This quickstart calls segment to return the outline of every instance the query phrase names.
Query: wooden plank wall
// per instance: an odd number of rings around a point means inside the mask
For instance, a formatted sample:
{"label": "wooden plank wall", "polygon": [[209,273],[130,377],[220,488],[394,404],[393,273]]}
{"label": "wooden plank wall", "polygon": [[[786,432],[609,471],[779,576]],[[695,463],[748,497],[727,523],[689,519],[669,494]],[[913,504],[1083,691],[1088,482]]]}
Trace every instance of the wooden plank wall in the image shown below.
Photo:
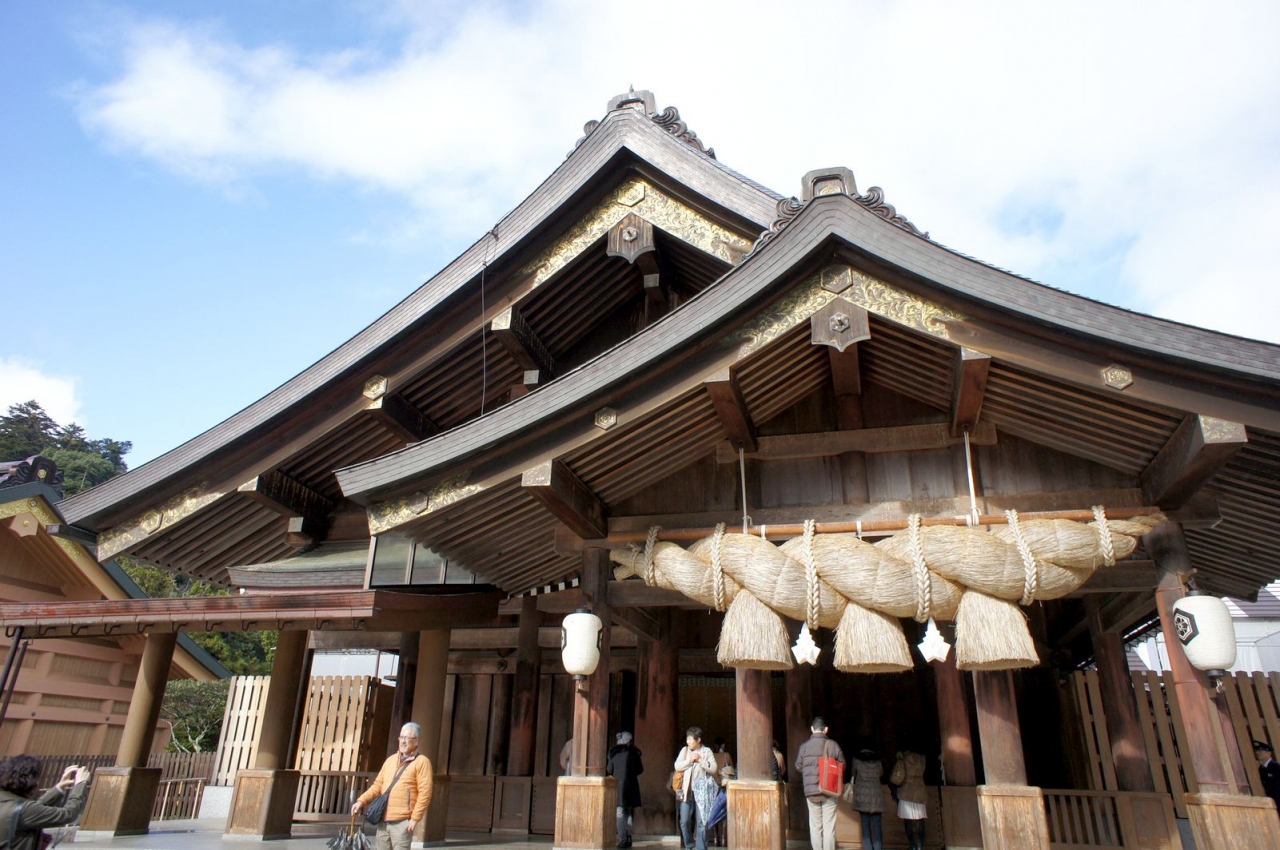
{"label": "wooden plank wall", "polygon": [[[1160,673],[1149,672],[1131,672],[1141,727],[1156,790],[1172,796],[1177,817],[1187,817],[1184,795],[1198,789],[1192,768],[1179,755],[1186,750],[1186,733],[1176,692]],[[1240,672],[1223,678],[1223,696],[1229,709],[1236,740],[1245,759],[1251,794],[1264,794],[1257,771],[1252,764],[1252,740],[1263,740],[1280,747],[1280,673],[1248,673]],[[1079,712],[1091,790],[1117,790],[1112,753],[1106,730],[1096,670],[1074,673],[1071,685]]]}
{"label": "wooden plank wall", "polygon": [[213,785],[233,785],[238,770],[252,768],[256,754],[258,732],[262,711],[270,681],[270,676],[239,676],[231,679],[212,781]]}
{"label": "wooden plank wall", "polygon": [[[372,714],[374,690],[378,681],[368,676],[312,676],[306,700],[306,707],[300,734],[295,768],[300,770],[341,771],[361,770],[366,760],[362,751],[366,726]],[[385,745],[385,739],[378,744],[380,758]]]}

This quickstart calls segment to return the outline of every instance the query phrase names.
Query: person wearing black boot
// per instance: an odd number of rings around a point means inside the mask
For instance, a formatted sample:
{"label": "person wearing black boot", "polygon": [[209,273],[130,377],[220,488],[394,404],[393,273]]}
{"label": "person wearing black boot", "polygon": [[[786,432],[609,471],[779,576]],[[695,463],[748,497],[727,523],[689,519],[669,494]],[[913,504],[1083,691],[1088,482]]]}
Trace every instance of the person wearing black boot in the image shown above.
{"label": "person wearing black boot", "polygon": [[897,760],[890,777],[890,784],[895,787],[895,795],[898,801],[898,816],[904,821],[910,850],[923,850],[926,820],[926,789],[923,778],[926,765],[925,755],[909,751],[902,751],[897,754]]}
{"label": "person wearing black boot", "polygon": [[641,751],[632,744],[633,736],[631,732],[619,732],[616,738],[617,743],[609,750],[606,769],[606,774],[617,779],[617,848],[630,848],[632,844],[633,810],[641,805],[641,798],[638,777],[644,770]]}

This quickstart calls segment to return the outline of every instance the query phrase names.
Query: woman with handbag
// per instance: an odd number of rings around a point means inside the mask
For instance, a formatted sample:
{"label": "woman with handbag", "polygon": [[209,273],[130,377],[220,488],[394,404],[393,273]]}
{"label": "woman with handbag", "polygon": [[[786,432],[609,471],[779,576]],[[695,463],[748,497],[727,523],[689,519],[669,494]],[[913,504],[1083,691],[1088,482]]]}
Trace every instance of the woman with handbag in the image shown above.
{"label": "woman with handbag", "polygon": [[884,796],[881,781],[884,771],[883,764],[875,751],[868,747],[861,748],[852,760],[853,781],[845,796],[860,815],[863,846],[864,850],[882,850],[883,845],[882,830],[882,814],[884,807]]}
{"label": "woman with handbag", "polygon": [[[696,837],[696,850],[707,850],[707,833],[706,826],[719,787],[717,777],[717,764],[714,752],[702,743],[702,729],[693,725],[686,732],[686,744],[681,750],[674,764],[674,770],[683,772],[682,789],[678,795],[680,828],[684,846],[688,850],[694,850]],[[695,834],[693,824],[695,809],[697,816]]]}
{"label": "woman with handbag", "polygon": [[895,789],[895,795],[898,801],[898,816],[904,821],[910,850],[923,850],[924,844],[926,809],[926,787],[923,780],[926,764],[925,755],[910,751],[899,751],[889,782]]}
{"label": "woman with handbag", "polygon": [[79,816],[86,802],[89,772],[88,768],[74,765],[67,767],[57,785],[38,796],[34,795],[41,770],[41,762],[32,756],[20,755],[0,761],[0,848],[7,850],[43,850],[50,842],[42,828],[63,826],[74,822]]}

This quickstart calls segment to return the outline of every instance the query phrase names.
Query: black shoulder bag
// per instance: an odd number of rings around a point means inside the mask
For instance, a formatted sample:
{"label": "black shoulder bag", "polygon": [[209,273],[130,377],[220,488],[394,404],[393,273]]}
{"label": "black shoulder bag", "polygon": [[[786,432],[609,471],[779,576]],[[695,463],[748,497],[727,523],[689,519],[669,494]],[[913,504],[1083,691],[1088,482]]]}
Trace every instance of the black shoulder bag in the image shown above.
{"label": "black shoulder bag", "polygon": [[407,767],[415,762],[419,756],[415,757],[404,764],[398,769],[386,790],[371,801],[365,810],[365,820],[369,823],[375,825],[382,823],[386,816],[390,793]]}

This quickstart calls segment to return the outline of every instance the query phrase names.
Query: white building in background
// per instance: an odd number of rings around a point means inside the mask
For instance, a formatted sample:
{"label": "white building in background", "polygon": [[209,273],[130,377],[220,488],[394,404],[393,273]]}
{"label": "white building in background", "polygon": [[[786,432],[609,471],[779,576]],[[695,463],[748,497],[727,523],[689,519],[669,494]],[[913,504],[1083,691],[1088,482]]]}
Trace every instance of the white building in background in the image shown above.
{"label": "white building in background", "polygon": [[[1280,672],[1280,581],[1275,581],[1260,590],[1256,603],[1227,597],[1223,599],[1232,613],[1237,642],[1237,662],[1228,672]],[[1163,633],[1156,632],[1153,636],[1133,647],[1129,653],[1130,669],[1164,671],[1170,669]]]}
{"label": "white building in background", "polygon": [[354,650],[336,650],[317,651],[313,656],[311,676],[370,676],[381,679],[388,684],[394,684],[398,668],[399,657],[397,653],[390,653],[369,649],[358,649]]}

